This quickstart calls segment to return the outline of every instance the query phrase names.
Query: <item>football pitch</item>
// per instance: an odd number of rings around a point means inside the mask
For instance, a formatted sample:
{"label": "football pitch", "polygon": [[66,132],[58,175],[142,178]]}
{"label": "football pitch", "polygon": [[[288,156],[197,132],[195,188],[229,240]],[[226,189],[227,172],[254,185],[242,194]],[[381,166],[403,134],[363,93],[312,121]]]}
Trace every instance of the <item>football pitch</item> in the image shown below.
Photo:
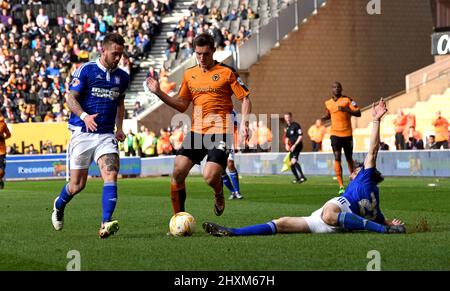
{"label": "football pitch", "polygon": [[60,181],[41,181],[7,182],[4,190],[0,191],[0,270],[65,270],[72,258],[69,252],[74,250],[78,252],[82,270],[211,270],[215,271],[312,270],[366,270],[372,257],[367,255],[371,251],[377,251],[381,260],[381,270],[450,270],[450,180],[429,178],[387,178],[380,186],[380,207],[387,218],[401,218],[406,224],[408,233],[403,235],[384,235],[364,232],[332,234],[280,234],[273,236],[217,238],[207,235],[201,227],[202,222],[211,221],[231,227],[238,227],[265,222],[281,216],[305,216],[322,206],[325,201],[337,195],[337,183],[330,177],[310,177],[306,183],[298,185],[290,184],[291,176],[274,176],[252,177],[244,176],[241,180],[241,191],[246,198],[242,200],[227,200],[224,214],[217,218],[213,212],[213,194],[200,177],[188,177],[186,210],[197,219],[197,228],[192,237],[166,237],[171,216],[170,189],[169,177],[153,178],[123,179],[119,180],[119,197],[114,218],[120,221],[120,231],[104,241],[98,238],[97,233],[101,218],[101,200],[102,180],[89,179],[86,189],[70,202],[66,209],[64,230],[58,232],[53,229],[50,218],[53,202],[64,182]]}

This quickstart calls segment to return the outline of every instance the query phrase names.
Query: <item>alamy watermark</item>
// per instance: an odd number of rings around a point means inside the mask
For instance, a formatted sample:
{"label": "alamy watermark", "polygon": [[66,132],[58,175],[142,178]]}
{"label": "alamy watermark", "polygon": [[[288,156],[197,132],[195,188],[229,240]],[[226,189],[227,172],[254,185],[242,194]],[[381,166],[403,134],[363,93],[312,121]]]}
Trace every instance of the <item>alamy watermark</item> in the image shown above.
{"label": "alamy watermark", "polygon": [[381,0],[370,0],[367,5],[366,8],[367,13],[370,15],[377,15],[381,14]]}
{"label": "alamy watermark", "polygon": [[81,14],[81,0],[71,0],[67,3],[66,8],[66,10],[69,15],[76,14]]}
{"label": "alamy watermark", "polygon": [[367,254],[367,259],[371,259],[370,260],[367,265],[367,271],[381,271],[381,256],[379,251],[375,250],[369,250]]}
{"label": "alamy watermark", "polygon": [[184,127],[186,135],[191,131],[202,134],[187,135],[189,141],[183,144],[183,148],[200,149],[204,148],[209,149],[217,148],[221,149],[225,141],[226,149],[233,149],[241,151],[248,150],[267,152],[280,152],[279,139],[280,135],[279,131],[280,121],[280,114],[250,114],[243,119],[243,114],[228,114],[204,113],[201,106],[196,106],[193,110],[193,116],[194,124],[191,129],[191,116],[181,113],[175,114],[171,120],[171,127],[174,128]]}
{"label": "alamy watermark", "polygon": [[69,250],[66,256],[69,261],[66,266],[66,270],[69,271],[80,271],[81,269],[81,256],[79,251],[77,250]]}

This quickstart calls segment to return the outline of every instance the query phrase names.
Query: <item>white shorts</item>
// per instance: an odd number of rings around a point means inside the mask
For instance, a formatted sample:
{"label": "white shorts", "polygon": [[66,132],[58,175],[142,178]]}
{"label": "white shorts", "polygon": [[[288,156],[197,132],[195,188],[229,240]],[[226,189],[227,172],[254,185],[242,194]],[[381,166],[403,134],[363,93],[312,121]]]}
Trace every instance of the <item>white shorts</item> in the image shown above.
{"label": "white shorts", "polygon": [[315,211],[308,217],[304,217],[310,229],[311,233],[329,233],[338,232],[342,229],[338,226],[331,226],[325,223],[322,218],[322,214],[324,206],[329,203],[337,205],[341,210],[343,212],[348,212],[352,213],[350,208],[350,204],[346,198],[339,196],[341,197],[336,197],[329,200],[319,209]]}
{"label": "white shorts", "polygon": [[70,155],[70,170],[88,169],[93,160],[96,162],[102,155],[114,153],[119,155],[118,142],[114,134],[103,134],[87,133],[77,130],[72,132],[69,151]]}

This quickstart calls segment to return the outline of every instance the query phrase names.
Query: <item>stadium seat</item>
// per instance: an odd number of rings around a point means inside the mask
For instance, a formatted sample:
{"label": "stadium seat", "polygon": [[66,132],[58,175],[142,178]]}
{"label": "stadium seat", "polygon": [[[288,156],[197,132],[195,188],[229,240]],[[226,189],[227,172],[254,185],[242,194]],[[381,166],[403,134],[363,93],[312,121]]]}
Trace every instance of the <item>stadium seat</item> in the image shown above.
{"label": "stadium seat", "polygon": [[231,21],[231,24],[229,29],[232,34],[236,35],[239,30],[240,24],[240,19],[238,19],[234,21]]}
{"label": "stadium seat", "polygon": [[255,13],[258,12],[259,1],[257,0],[250,0],[249,5],[248,5]]}
{"label": "stadium seat", "polygon": [[231,2],[230,9],[238,9],[240,4],[240,0],[232,0],[228,2]]}
{"label": "stadium seat", "polygon": [[239,27],[243,25],[248,31],[250,28],[250,22],[247,18],[246,20],[241,20],[239,26]]}
{"label": "stadium seat", "polygon": [[253,30],[258,29],[260,22],[260,18],[256,18],[258,19],[254,19],[250,20],[250,29]]}
{"label": "stadium seat", "polygon": [[[220,11],[221,4],[221,0],[213,0],[212,2],[212,6],[210,7],[215,7],[219,8],[220,12],[221,10]],[[228,0],[224,0],[226,1]]]}

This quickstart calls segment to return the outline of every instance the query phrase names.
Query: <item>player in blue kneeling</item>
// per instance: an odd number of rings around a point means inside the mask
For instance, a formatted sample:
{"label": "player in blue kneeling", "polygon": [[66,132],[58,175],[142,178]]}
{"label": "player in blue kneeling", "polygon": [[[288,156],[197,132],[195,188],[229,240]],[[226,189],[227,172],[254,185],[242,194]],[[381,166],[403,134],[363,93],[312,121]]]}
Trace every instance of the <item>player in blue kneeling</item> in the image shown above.
{"label": "player in blue kneeling", "polygon": [[211,222],[204,222],[203,227],[207,233],[216,236],[237,236],[260,235],[267,235],[279,233],[330,233],[344,231],[350,231],[365,230],[373,232],[384,233],[388,234],[395,233],[406,233],[405,225],[398,219],[389,220],[384,217],[379,207],[379,191],[377,184],[383,181],[381,173],[376,170],[376,161],[380,140],[380,122],[381,118],[387,111],[385,102],[382,98],[377,105],[373,104],[372,108],[373,124],[369,150],[363,165],[356,168],[350,177],[351,181],[343,195],[333,198],[325,203],[321,208],[317,210],[307,217],[283,217],[264,224],[259,224],[241,228],[229,228],[221,226]]}
{"label": "player in blue kneeling", "polygon": [[123,141],[125,137],[122,127],[125,109],[124,102],[125,92],[129,84],[129,74],[117,66],[124,52],[124,39],[119,33],[110,33],[105,36],[102,44],[103,48],[101,56],[97,61],[85,63],[74,72],[70,87],[70,94],[67,100],[71,113],[69,121],[69,128],[72,134],[69,147],[70,159],[70,182],[63,187],[60,194],[55,200],[51,219],[55,230],[62,230],[64,221],[64,211],[66,206],[75,195],[84,189],[88,176],[88,169],[93,160],[98,164],[104,183],[102,197],[103,216],[99,234],[100,238],[105,238],[118,231],[119,225],[117,221],[112,219],[112,215],[115,209],[117,200],[117,177],[120,165],[119,161],[118,140]]}

